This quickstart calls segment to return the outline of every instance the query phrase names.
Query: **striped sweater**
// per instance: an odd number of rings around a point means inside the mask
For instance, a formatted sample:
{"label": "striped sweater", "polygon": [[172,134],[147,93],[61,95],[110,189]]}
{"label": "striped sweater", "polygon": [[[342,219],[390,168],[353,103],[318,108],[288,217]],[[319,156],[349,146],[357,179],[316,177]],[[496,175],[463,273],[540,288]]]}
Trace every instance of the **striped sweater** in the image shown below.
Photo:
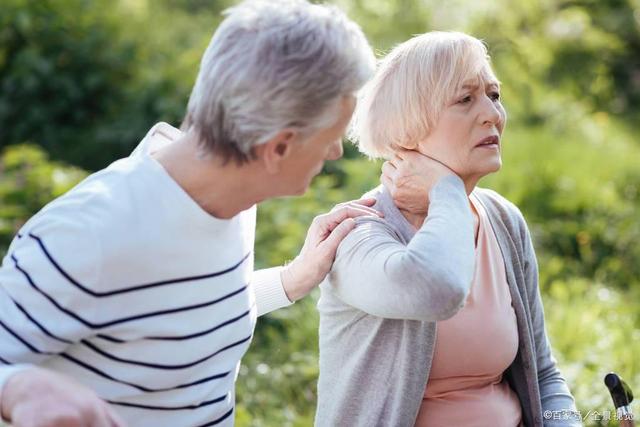
{"label": "striped sweater", "polygon": [[0,389],[17,364],[36,364],[67,375],[98,392],[132,426],[233,426],[234,386],[240,359],[250,344],[257,315],[288,304],[280,281],[278,268],[253,272],[255,219],[255,207],[224,221],[204,212],[148,153],[177,136],[178,130],[159,123],[150,132],[132,155],[87,178],[70,192],[50,203],[24,225],[9,248],[0,270]]}

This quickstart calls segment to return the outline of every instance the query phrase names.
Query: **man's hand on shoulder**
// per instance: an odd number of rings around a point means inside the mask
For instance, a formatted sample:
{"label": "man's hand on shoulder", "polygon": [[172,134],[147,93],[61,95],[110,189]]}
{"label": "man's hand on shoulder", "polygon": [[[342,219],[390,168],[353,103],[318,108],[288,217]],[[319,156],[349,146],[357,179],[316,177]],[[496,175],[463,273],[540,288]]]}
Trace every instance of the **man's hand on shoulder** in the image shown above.
{"label": "man's hand on shoulder", "polygon": [[291,301],[295,301],[305,296],[321,283],[330,270],[340,243],[355,226],[354,218],[361,216],[370,216],[379,217],[383,215],[370,207],[375,204],[376,200],[372,198],[367,198],[338,204],[328,213],[315,217],[310,226],[301,252],[292,262],[282,269],[281,276],[283,286],[288,297]]}
{"label": "man's hand on shoulder", "polygon": [[125,427],[124,423],[107,403],[99,398],[93,391],[78,383],[68,378],[44,369],[33,367],[13,374],[4,385],[1,404],[2,418],[8,420],[13,427]]}

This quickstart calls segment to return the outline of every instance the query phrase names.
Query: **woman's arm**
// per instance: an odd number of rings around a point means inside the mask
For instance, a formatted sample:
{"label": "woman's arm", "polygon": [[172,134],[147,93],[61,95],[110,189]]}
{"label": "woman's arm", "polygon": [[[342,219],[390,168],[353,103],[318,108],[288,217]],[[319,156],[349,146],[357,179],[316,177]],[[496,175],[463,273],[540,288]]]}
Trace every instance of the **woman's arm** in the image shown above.
{"label": "woman's arm", "polygon": [[546,426],[582,426],[581,417],[576,408],[574,399],[556,364],[556,360],[551,353],[551,347],[545,330],[544,313],[538,282],[538,267],[535,252],[526,223],[521,216],[521,237],[524,244],[524,271],[535,347],[536,361],[544,424]]}
{"label": "woman's arm", "polygon": [[463,305],[472,280],[474,265],[474,238],[472,218],[468,199],[462,180],[456,176],[446,176],[438,181],[429,194],[429,213],[424,223],[408,245],[401,244],[393,228],[384,220],[369,218],[358,221],[358,226],[341,242],[330,277],[330,284],[336,293],[344,302],[372,315],[388,318],[433,321],[449,318],[457,312]]}

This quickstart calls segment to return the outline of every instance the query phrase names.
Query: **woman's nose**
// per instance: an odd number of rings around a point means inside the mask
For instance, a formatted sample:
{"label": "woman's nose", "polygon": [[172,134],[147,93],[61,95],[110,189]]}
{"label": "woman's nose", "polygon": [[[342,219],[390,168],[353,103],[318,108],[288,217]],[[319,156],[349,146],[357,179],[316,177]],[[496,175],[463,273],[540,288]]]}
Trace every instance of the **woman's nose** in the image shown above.
{"label": "woman's nose", "polygon": [[503,121],[503,116],[498,104],[499,102],[492,99],[488,96],[485,95],[483,98],[481,120],[482,118],[482,124],[489,124],[496,125]]}

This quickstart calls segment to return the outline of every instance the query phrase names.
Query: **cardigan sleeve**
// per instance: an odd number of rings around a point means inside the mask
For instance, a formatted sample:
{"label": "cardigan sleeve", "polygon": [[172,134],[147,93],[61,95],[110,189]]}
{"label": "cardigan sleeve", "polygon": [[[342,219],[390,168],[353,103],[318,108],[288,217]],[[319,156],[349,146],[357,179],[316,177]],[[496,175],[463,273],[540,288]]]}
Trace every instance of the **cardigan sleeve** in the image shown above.
{"label": "cardigan sleeve", "polygon": [[543,416],[543,423],[545,427],[556,427],[560,426],[567,427],[582,426],[582,420],[569,389],[557,366],[556,361],[551,352],[551,348],[545,328],[544,313],[538,281],[538,267],[535,252],[530,235],[524,219],[520,213],[520,229],[523,246],[524,272],[532,326],[536,359],[536,363]]}
{"label": "cardigan sleeve", "polygon": [[429,212],[421,228],[408,244],[403,244],[391,225],[384,219],[358,218],[356,228],[341,242],[328,282],[338,297],[346,303],[364,312],[383,318],[434,321],[451,317],[462,307],[473,277],[474,259],[473,225],[469,202],[462,180],[453,176],[441,179],[431,190]]}

